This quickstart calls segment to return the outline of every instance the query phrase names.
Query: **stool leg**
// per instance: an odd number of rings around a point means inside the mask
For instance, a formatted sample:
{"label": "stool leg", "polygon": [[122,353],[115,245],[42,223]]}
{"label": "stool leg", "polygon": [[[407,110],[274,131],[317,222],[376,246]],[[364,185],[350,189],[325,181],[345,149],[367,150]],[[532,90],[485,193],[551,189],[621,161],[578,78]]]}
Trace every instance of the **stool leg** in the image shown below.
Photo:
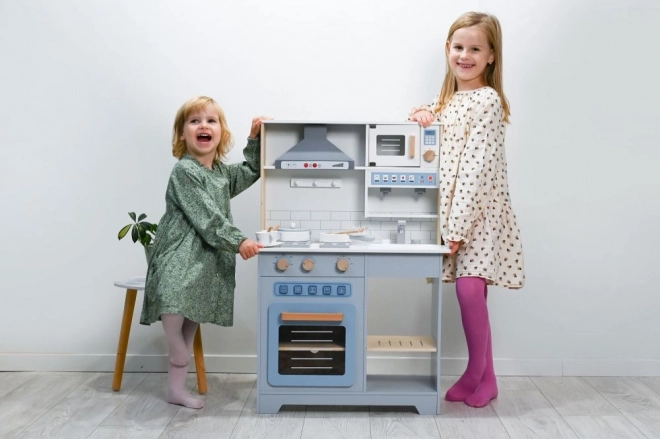
{"label": "stool leg", "polygon": [[197,376],[198,386],[198,390],[200,394],[207,394],[207,387],[206,372],[204,360],[203,351],[201,331],[201,325],[199,325],[194,337],[193,346],[194,357]]}
{"label": "stool leg", "polygon": [[135,303],[137,294],[137,290],[133,289],[127,289],[121,326],[116,360],[112,386],[113,391],[119,391],[121,387],[127,349]]}

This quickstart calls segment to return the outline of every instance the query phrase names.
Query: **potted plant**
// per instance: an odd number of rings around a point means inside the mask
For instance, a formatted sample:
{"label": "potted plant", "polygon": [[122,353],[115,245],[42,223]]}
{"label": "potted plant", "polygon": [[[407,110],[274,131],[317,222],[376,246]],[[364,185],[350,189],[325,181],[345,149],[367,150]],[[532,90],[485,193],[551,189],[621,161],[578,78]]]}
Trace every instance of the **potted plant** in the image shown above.
{"label": "potted plant", "polygon": [[128,215],[133,221],[133,223],[129,223],[120,230],[118,234],[118,240],[120,240],[126,236],[130,230],[131,234],[131,237],[134,243],[139,241],[144,247],[146,257],[148,262],[150,261],[153,248],[153,243],[157,229],[157,224],[144,221],[147,217],[147,215],[143,213],[138,216],[133,212],[129,212]]}

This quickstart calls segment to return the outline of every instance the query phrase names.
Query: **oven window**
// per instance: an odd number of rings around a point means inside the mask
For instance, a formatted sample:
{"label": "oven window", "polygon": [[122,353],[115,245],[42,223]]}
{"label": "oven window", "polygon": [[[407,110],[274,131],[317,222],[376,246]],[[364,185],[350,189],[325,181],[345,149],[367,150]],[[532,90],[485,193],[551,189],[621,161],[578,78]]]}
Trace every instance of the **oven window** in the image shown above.
{"label": "oven window", "polygon": [[314,326],[298,325],[292,326],[287,325],[279,327],[278,372],[282,375],[345,375],[346,328],[342,326]]}
{"label": "oven window", "polygon": [[377,156],[405,156],[405,136],[401,135],[376,135],[376,152]]}

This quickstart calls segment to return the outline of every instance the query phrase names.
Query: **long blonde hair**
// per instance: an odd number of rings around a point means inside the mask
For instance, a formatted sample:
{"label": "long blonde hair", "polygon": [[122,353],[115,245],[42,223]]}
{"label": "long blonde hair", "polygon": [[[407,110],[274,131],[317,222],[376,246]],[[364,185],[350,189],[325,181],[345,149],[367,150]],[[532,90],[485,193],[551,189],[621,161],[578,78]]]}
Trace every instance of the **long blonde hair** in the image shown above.
{"label": "long blonde hair", "polygon": [[205,108],[206,106],[210,106],[217,111],[221,130],[221,138],[216,150],[216,154],[214,158],[216,162],[222,160],[232,147],[232,134],[228,128],[224,112],[217,102],[210,97],[202,96],[198,96],[188,100],[181,106],[177,112],[173,126],[172,141],[172,154],[180,160],[187,152],[187,148],[185,140],[181,139],[185,123],[190,115]]}
{"label": "long blonde hair", "polygon": [[[459,17],[452,25],[449,30],[447,40],[447,44],[449,44],[455,32],[459,29],[468,27],[477,26],[486,34],[490,48],[492,51],[494,58],[493,62],[486,67],[483,77],[485,83],[497,91],[502,102],[503,114],[503,120],[508,123],[510,113],[509,104],[503,92],[502,59],[502,34],[500,24],[498,20],[495,16],[489,14],[477,12],[467,12]],[[456,78],[449,66],[448,52],[446,49],[447,64],[446,73],[435,112],[439,112],[444,109],[455,92],[457,88]]]}

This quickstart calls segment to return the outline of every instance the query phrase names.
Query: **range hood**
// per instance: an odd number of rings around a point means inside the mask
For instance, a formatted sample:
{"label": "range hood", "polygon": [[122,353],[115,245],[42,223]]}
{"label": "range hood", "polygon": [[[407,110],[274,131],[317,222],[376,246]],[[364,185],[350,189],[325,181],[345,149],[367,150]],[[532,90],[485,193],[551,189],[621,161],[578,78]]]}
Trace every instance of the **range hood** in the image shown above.
{"label": "range hood", "polygon": [[331,142],[327,140],[327,125],[306,125],[304,128],[303,140],[294,146],[286,152],[275,161],[275,169],[318,169],[323,170],[354,169],[354,160],[352,159]]}

